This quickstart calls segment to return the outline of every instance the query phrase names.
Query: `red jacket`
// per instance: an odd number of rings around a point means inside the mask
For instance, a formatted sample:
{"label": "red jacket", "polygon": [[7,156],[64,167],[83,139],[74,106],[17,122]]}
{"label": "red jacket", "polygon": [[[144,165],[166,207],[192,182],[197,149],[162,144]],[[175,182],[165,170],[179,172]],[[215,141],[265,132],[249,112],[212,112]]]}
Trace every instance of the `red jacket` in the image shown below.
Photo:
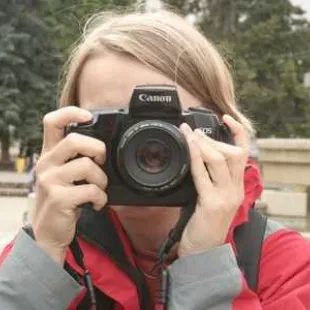
{"label": "red jacket", "polygon": [[[301,237],[299,233],[289,230],[273,222],[268,220],[261,256],[258,292],[254,293],[248,287],[241,272],[237,275],[242,282],[242,290],[236,295],[231,298],[230,309],[239,310],[299,310],[310,309],[310,242]],[[147,293],[145,280],[135,267],[134,257],[130,243],[115,214],[109,211],[100,214],[90,211],[80,218],[79,226],[79,243],[84,255],[85,264],[92,274],[93,281],[98,290],[104,292],[105,297],[102,299],[110,300],[112,306],[106,306],[102,309],[127,310],[147,310]],[[260,174],[255,165],[251,163],[245,173],[245,198],[231,226],[226,242],[231,244],[234,249],[233,235],[235,227],[247,221],[248,211],[261,193],[262,189]],[[79,277],[83,272],[73,258],[71,251],[67,251],[66,268],[79,282]],[[72,303],[69,310],[77,309],[77,305],[83,300],[84,294],[80,294]],[[0,265],[10,251],[12,244],[6,247],[0,258]],[[214,309],[218,309],[215,304]]]}

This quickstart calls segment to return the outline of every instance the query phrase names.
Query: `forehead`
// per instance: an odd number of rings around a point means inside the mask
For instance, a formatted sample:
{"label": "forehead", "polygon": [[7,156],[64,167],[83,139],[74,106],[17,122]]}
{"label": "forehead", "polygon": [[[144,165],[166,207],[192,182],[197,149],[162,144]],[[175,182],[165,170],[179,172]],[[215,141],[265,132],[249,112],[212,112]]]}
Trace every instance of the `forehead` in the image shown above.
{"label": "forehead", "polygon": [[173,85],[177,86],[179,95],[183,108],[201,105],[201,102],[166,76],[131,58],[111,53],[107,53],[102,55],[91,58],[87,60],[82,69],[78,83],[78,90],[79,106],[86,109],[105,107],[118,108],[127,108],[134,88],[138,85],[160,84]]}

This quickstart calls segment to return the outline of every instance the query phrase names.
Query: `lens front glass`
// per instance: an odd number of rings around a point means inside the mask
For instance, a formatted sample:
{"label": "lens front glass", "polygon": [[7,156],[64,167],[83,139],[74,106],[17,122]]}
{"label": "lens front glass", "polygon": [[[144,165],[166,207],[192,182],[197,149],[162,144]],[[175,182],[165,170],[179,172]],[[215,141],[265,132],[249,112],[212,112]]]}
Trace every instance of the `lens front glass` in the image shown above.
{"label": "lens front glass", "polygon": [[127,129],[120,140],[118,147],[117,156],[118,170],[124,181],[130,186],[142,191],[150,191],[163,192],[176,186],[181,182],[189,169],[189,154],[186,142],[177,127],[164,121],[156,120],[149,120],[137,123]]}
{"label": "lens front glass", "polygon": [[166,169],[169,164],[171,157],[170,148],[162,141],[155,139],[150,139],[143,144],[137,148],[136,155],[136,159],[139,166],[142,170],[148,173],[159,173]]}

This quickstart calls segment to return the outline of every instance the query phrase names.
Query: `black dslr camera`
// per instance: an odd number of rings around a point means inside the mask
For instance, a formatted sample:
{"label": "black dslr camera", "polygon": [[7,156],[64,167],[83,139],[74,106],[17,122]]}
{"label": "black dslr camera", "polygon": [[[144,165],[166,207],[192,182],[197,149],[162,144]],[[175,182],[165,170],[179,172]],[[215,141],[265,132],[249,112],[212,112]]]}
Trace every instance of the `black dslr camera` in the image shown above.
{"label": "black dslr camera", "polygon": [[227,127],[219,121],[216,115],[206,108],[190,108],[186,111],[182,111],[176,87],[164,85],[148,85],[146,86],[139,86],[134,89],[130,102],[128,112],[123,109],[115,110],[104,110],[92,111],[93,117],[92,122],[70,124],[66,130],[66,134],[74,132],[90,136],[103,141],[106,145],[106,162],[103,168],[108,177],[108,204],[112,205],[159,206],[183,206],[192,201],[196,198],[196,192],[190,172],[190,157],[188,147],[185,139],[178,128],[185,121],[192,129],[199,128],[207,135],[214,139],[231,144],[231,136]]}

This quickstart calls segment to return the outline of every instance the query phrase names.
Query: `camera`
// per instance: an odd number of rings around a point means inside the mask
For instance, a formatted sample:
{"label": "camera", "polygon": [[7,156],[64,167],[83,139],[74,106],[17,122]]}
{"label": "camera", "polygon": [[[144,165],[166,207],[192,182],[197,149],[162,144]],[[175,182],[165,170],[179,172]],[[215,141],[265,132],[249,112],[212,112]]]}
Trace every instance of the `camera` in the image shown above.
{"label": "camera", "polygon": [[187,123],[192,129],[199,128],[207,135],[214,139],[232,144],[230,131],[211,110],[200,107],[194,107],[182,111],[176,86],[166,85],[140,85],[133,90],[128,109],[108,110],[103,109],[97,110],[92,110],[93,117],[90,122],[69,124],[66,129],[66,134],[73,132],[93,137],[103,141],[106,146],[106,161],[103,168],[108,178],[107,196],[109,205],[162,206],[183,206],[194,200],[197,195],[190,171],[190,156],[188,147],[185,138],[178,128],[183,122]]}

